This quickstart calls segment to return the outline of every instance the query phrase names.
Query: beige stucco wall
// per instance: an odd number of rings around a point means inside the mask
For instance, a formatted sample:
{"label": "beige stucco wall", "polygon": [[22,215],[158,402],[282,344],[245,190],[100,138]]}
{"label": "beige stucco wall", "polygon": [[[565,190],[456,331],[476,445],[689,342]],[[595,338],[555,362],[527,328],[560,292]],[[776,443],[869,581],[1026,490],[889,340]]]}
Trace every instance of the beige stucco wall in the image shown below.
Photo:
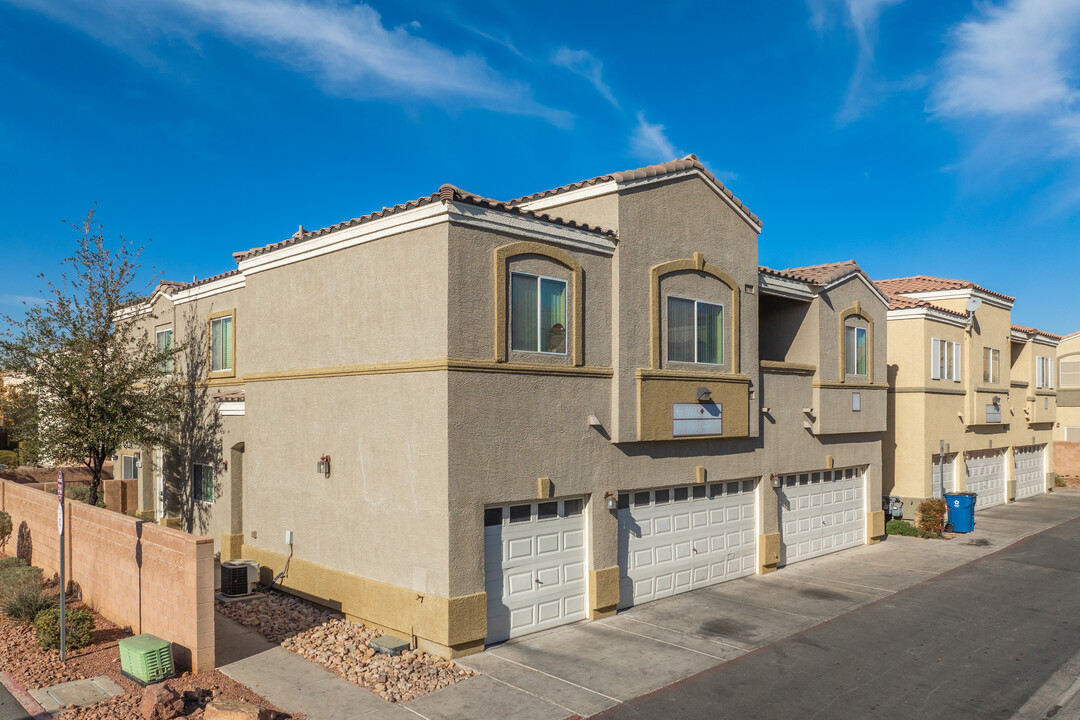
{"label": "beige stucco wall", "polygon": [[[1065,441],[1065,428],[1069,427],[1080,428],[1080,387],[1064,386],[1059,381],[1056,398],[1057,412],[1054,431],[1054,439],[1058,441]],[[1060,380],[1060,367],[1062,361],[1080,361],[1080,334],[1065,338],[1061,341],[1057,348],[1055,368]]]}

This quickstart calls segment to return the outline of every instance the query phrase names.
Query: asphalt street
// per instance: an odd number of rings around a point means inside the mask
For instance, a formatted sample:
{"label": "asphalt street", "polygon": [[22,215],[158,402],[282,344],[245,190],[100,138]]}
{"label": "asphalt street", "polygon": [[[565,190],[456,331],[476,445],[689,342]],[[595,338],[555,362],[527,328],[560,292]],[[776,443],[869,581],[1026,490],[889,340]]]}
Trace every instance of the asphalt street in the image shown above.
{"label": "asphalt street", "polygon": [[[1062,668],[1080,652],[1080,522],[1077,518],[877,602],[601,713],[603,719],[680,718],[816,718],[864,720],[868,718],[917,717],[921,720],[1011,718]],[[1064,718],[1073,713],[1040,711],[1036,717]]]}
{"label": "asphalt street", "polygon": [[21,706],[1,684],[0,686],[0,720],[31,720],[30,717]]}

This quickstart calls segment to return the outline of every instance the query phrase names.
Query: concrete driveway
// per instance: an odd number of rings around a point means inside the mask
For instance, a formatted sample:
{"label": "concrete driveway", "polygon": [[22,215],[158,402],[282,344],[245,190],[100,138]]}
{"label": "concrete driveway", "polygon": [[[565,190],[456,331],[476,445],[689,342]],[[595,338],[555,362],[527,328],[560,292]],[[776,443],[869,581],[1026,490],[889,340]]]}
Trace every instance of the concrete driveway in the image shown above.
{"label": "concrete driveway", "polygon": [[431,720],[496,716],[503,711],[523,720],[560,720],[572,715],[588,716],[666,686],[874,602],[1008,546],[1025,537],[1080,516],[1080,491],[1061,491],[977,512],[975,532],[942,542],[890,536],[885,541],[798,563],[770,575],[745,578],[635,607],[612,618],[563,627],[496,646],[461,662],[483,674],[405,705],[412,713]]}

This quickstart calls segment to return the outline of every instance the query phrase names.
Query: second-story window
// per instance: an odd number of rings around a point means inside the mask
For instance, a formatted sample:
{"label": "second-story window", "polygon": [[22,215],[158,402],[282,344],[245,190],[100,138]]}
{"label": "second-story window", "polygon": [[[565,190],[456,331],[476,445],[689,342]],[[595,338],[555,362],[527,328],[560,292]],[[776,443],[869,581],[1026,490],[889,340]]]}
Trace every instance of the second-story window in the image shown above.
{"label": "second-story window", "polygon": [[668,360],[676,362],[699,363],[719,365],[723,363],[723,305],[669,296],[667,310]]}
{"label": "second-story window", "polygon": [[[156,336],[156,348],[158,353],[163,353],[172,349],[173,332],[170,328],[165,330],[157,331]],[[171,355],[162,362],[162,372],[170,375],[173,371],[173,359]]]}
{"label": "second-story window", "polygon": [[990,384],[997,384],[1001,382],[1000,371],[1000,351],[997,349],[984,347],[983,356],[983,382]]}
{"label": "second-story window", "polygon": [[959,343],[933,338],[931,350],[931,378],[952,380],[957,382],[961,381],[961,351]]}
{"label": "second-story window", "polygon": [[848,325],[845,329],[845,375],[867,376],[867,328]]}
{"label": "second-story window", "polygon": [[233,370],[233,316],[225,316],[210,320],[210,368],[211,372]]}
{"label": "second-story window", "polygon": [[511,350],[556,354],[566,354],[567,342],[566,311],[567,284],[564,280],[511,272],[511,294],[510,303],[511,325]]}
{"label": "second-story window", "polygon": [[1054,386],[1054,374],[1053,367],[1054,363],[1053,358],[1038,356],[1036,358],[1036,388],[1052,389]]}
{"label": "second-story window", "polygon": [[1061,360],[1059,370],[1059,380],[1061,388],[1072,387],[1080,387],[1080,359]]}

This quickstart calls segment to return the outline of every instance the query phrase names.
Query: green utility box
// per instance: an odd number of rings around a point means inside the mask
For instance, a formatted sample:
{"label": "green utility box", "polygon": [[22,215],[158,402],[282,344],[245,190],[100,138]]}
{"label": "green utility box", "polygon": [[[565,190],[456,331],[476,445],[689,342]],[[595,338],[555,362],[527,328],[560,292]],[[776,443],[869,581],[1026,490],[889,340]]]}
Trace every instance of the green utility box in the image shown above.
{"label": "green utility box", "polygon": [[143,685],[157,682],[174,676],[174,665],[170,642],[149,634],[142,634],[119,640],[119,646],[122,672],[127,677]]}

